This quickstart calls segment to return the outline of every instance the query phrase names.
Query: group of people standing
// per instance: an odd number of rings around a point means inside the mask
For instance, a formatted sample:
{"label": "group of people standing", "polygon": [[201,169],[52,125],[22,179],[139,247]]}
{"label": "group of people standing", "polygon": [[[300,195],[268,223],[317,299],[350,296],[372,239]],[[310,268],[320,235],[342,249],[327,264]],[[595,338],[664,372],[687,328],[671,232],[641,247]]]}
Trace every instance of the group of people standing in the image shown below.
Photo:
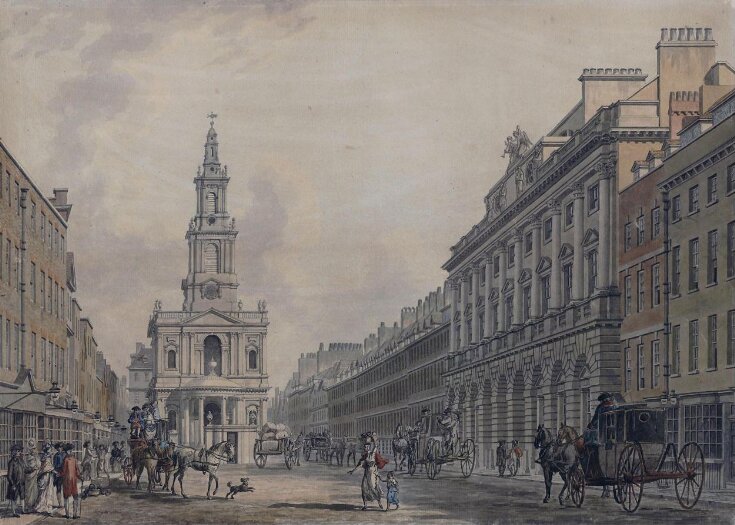
{"label": "group of people standing", "polygon": [[14,444],[11,448],[7,476],[8,485],[6,497],[9,501],[12,516],[20,517],[21,513],[39,513],[51,516],[54,508],[64,508],[66,518],[79,518],[81,508],[78,484],[81,480],[81,472],[79,463],[74,454],[74,446],[70,443],[53,443],[45,442],[39,454],[35,440],[29,439],[25,449],[19,444]]}

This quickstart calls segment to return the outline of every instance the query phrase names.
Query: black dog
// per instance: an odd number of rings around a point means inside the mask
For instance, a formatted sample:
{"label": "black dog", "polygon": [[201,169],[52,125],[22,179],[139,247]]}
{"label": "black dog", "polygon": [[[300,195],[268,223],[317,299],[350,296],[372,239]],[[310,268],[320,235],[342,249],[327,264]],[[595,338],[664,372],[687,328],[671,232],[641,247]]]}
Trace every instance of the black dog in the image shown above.
{"label": "black dog", "polygon": [[224,497],[227,498],[234,499],[234,495],[241,492],[251,492],[255,490],[254,487],[249,487],[249,478],[245,477],[240,479],[241,485],[232,485],[231,481],[226,483],[229,488],[229,493]]}

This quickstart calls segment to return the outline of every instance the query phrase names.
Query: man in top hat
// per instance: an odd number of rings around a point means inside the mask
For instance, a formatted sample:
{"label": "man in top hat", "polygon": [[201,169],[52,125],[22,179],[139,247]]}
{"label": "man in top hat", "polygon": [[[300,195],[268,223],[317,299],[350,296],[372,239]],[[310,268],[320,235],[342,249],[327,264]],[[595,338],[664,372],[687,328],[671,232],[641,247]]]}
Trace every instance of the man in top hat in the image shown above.
{"label": "man in top hat", "polygon": [[6,497],[10,502],[12,517],[20,517],[20,513],[18,512],[16,507],[18,498],[21,503],[21,512],[25,512],[25,498],[26,494],[25,485],[25,463],[23,457],[23,447],[19,444],[14,444],[11,448],[11,456],[8,463],[7,481],[8,483]]}
{"label": "man in top hat", "polygon": [[79,463],[73,453],[73,445],[67,443],[64,448],[66,454],[61,471],[61,475],[63,479],[63,490],[65,513],[67,519],[71,518],[69,511],[69,498],[73,498],[73,518],[77,520],[80,516],[80,510],[81,504],[78,483],[81,479],[81,472]]}
{"label": "man in top hat", "polygon": [[616,406],[614,398],[612,394],[608,392],[602,392],[598,397],[598,405],[593,416],[593,417],[588,425],[587,429],[596,429],[598,425],[599,417],[604,413],[608,411],[613,410]]}

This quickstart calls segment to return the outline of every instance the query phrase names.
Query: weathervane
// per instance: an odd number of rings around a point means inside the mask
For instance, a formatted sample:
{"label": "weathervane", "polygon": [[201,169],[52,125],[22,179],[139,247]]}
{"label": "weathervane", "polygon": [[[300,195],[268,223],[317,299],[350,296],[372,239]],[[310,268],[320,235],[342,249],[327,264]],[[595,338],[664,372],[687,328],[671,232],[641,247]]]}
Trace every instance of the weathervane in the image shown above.
{"label": "weathervane", "polygon": [[217,118],[218,115],[212,112],[206,116],[210,119],[210,124],[212,127],[214,123],[214,119]]}

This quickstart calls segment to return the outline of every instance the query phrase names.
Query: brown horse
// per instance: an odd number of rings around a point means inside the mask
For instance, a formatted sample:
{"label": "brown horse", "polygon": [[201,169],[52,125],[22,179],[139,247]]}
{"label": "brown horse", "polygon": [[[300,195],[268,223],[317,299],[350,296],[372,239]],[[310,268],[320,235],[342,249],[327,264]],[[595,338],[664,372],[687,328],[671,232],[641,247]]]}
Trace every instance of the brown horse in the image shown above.
{"label": "brown horse", "polygon": [[148,492],[151,493],[155,484],[155,475],[158,459],[161,455],[161,451],[157,444],[148,445],[144,443],[133,449],[131,454],[133,470],[136,476],[136,489],[140,489],[140,478],[145,467],[148,479]]}

